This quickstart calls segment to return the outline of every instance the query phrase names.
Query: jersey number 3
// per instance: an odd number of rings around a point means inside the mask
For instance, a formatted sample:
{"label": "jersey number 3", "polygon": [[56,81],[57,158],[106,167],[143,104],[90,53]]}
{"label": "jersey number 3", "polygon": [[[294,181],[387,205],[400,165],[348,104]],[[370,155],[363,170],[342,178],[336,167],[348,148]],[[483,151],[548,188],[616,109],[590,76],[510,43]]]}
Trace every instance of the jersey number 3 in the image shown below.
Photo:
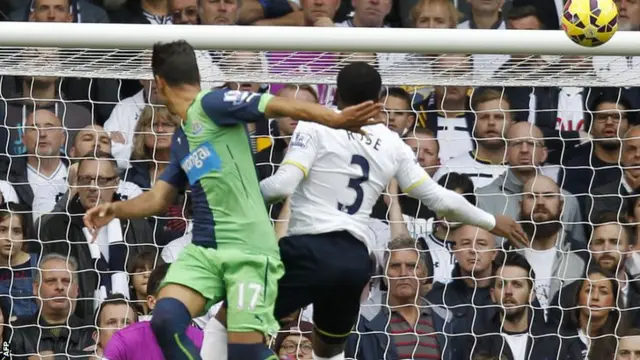
{"label": "jersey number 3", "polygon": [[362,205],[364,194],[363,190],[361,186],[364,182],[368,181],[369,177],[370,166],[368,161],[365,157],[358,155],[354,155],[351,160],[351,165],[356,165],[360,167],[362,172],[362,175],[356,178],[350,178],[348,183],[348,187],[354,190],[356,194],[356,197],[354,201],[351,205],[346,205],[338,202],[338,209],[350,215],[356,214]]}

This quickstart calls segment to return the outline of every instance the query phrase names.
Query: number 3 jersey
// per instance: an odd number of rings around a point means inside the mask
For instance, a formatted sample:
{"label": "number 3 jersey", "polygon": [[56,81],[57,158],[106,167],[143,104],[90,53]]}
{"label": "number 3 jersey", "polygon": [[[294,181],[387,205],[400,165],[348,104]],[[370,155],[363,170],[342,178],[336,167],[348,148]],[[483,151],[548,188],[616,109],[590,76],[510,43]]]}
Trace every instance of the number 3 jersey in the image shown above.
{"label": "number 3 jersey", "polygon": [[347,231],[365,243],[369,248],[375,235],[369,226],[369,219],[374,205],[390,181],[395,177],[398,181],[400,188],[407,192],[424,181],[428,175],[417,163],[415,156],[409,147],[397,135],[382,124],[365,127],[367,136],[343,130],[336,130],[315,123],[299,122],[292,136],[283,164],[293,165],[302,170],[305,176],[296,189],[290,199],[291,215],[289,222],[289,235],[324,233],[338,231]]}

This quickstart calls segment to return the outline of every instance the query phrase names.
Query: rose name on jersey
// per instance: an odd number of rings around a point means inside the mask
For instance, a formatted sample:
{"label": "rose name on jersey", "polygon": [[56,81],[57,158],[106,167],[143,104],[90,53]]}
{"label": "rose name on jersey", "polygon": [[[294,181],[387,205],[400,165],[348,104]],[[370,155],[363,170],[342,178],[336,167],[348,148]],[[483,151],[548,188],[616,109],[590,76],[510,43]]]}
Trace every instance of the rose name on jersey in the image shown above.
{"label": "rose name on jersey", "polygon": [[358,141],[365,145],[370,146],[375,150],[378,151],[380,148],[382,141],[378,138],[372,135],[368,134],[367,135],[355,133],[347,130],[347,136],[350,141]]}

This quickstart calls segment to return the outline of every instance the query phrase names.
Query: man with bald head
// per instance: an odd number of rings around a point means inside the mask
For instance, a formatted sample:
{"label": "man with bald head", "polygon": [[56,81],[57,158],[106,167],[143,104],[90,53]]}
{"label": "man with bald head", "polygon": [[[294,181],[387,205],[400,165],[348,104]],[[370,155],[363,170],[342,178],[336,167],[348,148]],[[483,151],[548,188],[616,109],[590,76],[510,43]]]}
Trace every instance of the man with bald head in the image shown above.
{"label": "man with bald head", "polygon": [[[69,154],[71,162],[68,171],[67,181],[69,185],[69,191],[59,198],[53,210],[54,213],[62,212],[66,212],[69,199],[74,197],[77,190],[77,171],[79,161],[86,157],[97,158],[98,154],[107,154],[111,155],[112,147],[111,140],[106,130],[102,127],[98,125],[89,125],[79,131],[73,140]],[[122,200],[132,198],[141,194],[142,190],[138,185],[121,179],[118,183],[118,187],[116,192]]]}
{"label": "man with bald head", "polygon": [[[493,281],[492,275],[493,269],[492,264],[497,255],[497,240],[495,236],[487,231],[477,227],[468,225],[463,225],[451,230],[449,240],[453,242],[453,253],[456,260],[456,264],[452,273],[452,281],[447,284],[436,282],[426,298],[432,305],[435,332],[454,336],[450,339],[456,339],[456,343],[464,335],[475,334],[478,325],[489,322],[495,311],[494,305],[490,292]],[[468,350],[457,348],[452,342],[446,346],[442,353],[442,359],[462,359],[460,351]]]}
{"label": "man with bald head", "polygon": [[560,218],[563,211],[564,201],[559,187],[553,179],[543,175],[539,175],[529,179],[524,183],[522,200],[520,202],[520,217],[521,223],[531,242],[530,248],[518,250],[522,253],[531,265],[535,274],[535,290],[537,298],[542,308],[546,309],[550,302],[561,287],[584,275],[585,262],[579,254],[589,258],[585,248],[580,249],[565,231],[565,228]]}
{"label": "man with bald head", "polygon": [[621,162],[623,173],[620,182],[613,181],[592,190],[591,195],[586,197],[584,214],[587,219],[593,220],[601,213],[605,211],[614,211],[620,216],[626,216],[628,209],[627,199],[640,190],[640,126],[632,126],[627,130],[622,141]]}
{"label": "man with bald head", "polygon": [[[507,145],[506,158],[508,165],[507,171],[498,177],[490,184],[477,190],[476,194],[479,208],[494,214],[503,214],[516,218],[520,211],[520,202],[522,198],[524,184],[531,179],[544,175],[552,179],[557,179],[557,168],[553,167],[541,166],[547,159],[548,153],[542,132],[538,127],[527,122],[517,122],[510,127],[507,133]],[[561,214],[561,220],[565,225],[565,230],[569,232],[574,240],[586,244],[586,238],[580,208],[576,199],[571,193],[561,190],[564,201],[564,210]]]}

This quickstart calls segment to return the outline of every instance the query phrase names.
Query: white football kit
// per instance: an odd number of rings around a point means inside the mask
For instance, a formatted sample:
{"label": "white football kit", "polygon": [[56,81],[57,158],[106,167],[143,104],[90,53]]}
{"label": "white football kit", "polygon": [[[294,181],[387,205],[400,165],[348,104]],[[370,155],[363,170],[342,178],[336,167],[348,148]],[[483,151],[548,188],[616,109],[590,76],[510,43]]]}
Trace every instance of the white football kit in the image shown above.
{"label": "white football kit", "polygon": [[267,200],[290,196],[291,215],[289,220],[288,235],[320,234],[338,231],[347,231],[366,244],[369,249],[375,236],[368,225],[373,206],[391,180],[396,177],[401,191],[421,200],[435,212],[491,230],[496,224],[493,216],[469,204],[461,195],[440,186],[431,179],[418,163],[410,147],[403,142],[396,133],[381,124],[364,127],[367,135],[329,128],[319,124],[299,121],[282,164],[274,176],[263,180],[260,184],[263,195]]}

